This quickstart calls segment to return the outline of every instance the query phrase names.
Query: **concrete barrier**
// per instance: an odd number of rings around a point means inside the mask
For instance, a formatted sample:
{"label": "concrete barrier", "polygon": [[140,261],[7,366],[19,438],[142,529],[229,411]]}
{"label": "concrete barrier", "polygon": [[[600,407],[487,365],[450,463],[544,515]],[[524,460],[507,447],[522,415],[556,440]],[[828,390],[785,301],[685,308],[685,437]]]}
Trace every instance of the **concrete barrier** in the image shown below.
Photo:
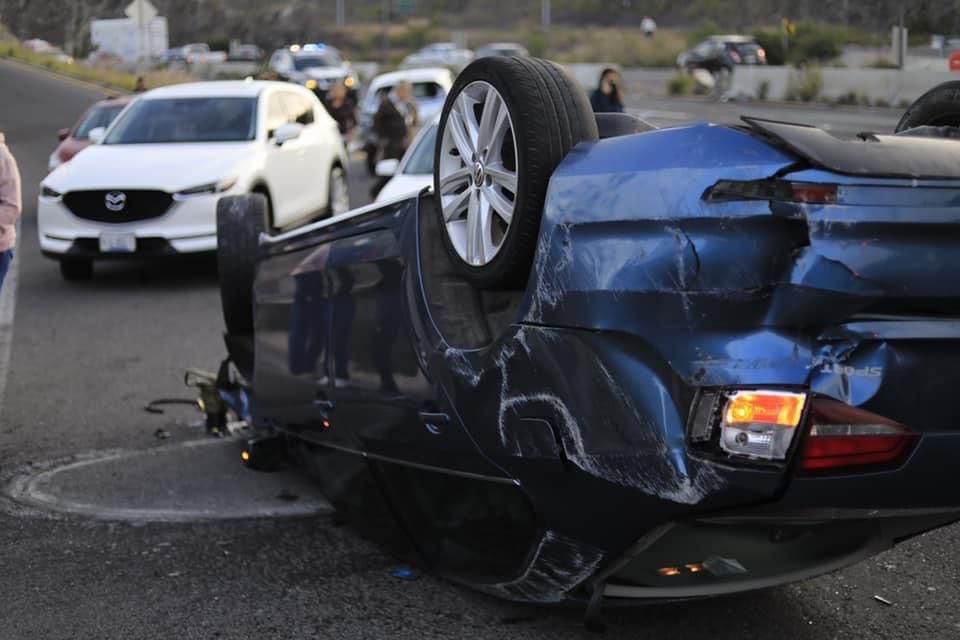
{"label": "concrete barrier", "polygon": [[[868,98],[872,101],[884,100],[894,107],[904,101],[911,102],[936,85],[949,80],[960,80],[960,74],[946,71],[903,71],[895,69],[856,69],[827,67],[818,69],[823,81],[818,98],[836,99],[852,93]],[[742,95],[757,98],[762,91],[762,86],[766,82],[766,99],[784,100],[792,83],[798,83],[802,80],[804,71],[791,67],[771,66],[739,66],[734,72],[730,92],[733,96]]]}

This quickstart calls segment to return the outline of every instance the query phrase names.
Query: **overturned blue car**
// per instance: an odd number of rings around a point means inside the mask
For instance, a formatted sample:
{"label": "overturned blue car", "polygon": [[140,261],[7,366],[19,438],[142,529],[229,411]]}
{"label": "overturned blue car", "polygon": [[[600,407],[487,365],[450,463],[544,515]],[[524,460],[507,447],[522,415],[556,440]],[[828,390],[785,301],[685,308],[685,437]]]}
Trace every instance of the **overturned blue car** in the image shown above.
{"label": "overturned blue car", "polygon": [[281,438],[290,454],[317,478],[345,520],[393,545],[435,573],[507,599],[535,602],[689,598],[736,592],[800,580],[852,564],[918,534],[960,519],[960,488],[953,471],[960,456],[960,412],[951,400],[960,382],[960,149],[944,122],[914,122],[898,135],[867,134],[845,141],[813,127],[753,119],[736,126],[701,124],[656,130],[628,116],[594,116],[581,90],[558,66],[535,58],[478,59],[460,75],[445,104],[438,131],[432,191],[282,232],[272,232],[268,200],[261,195],[223,198],[218,209],[221,286],[229,352],[250,386],[254,427],[262,438]]}

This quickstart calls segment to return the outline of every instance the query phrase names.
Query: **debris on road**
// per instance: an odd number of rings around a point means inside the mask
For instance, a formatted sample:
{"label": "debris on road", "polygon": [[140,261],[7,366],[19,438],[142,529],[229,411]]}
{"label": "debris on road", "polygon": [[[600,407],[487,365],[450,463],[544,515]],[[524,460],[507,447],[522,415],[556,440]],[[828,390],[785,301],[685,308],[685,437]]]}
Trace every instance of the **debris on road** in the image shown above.
{"label": "debris on road", "polygon": [[395,578],[409,581],[413,581],[419,579],[419,572],[408,566],[402,566],[393,569],[390,571],[390,575]]}
{"label": "debris on road", "polygon": [[170,432],[162,428],[158,428],[154,433],[154,437],[161,440],[169,439],[171,436]]}
{"label": "debris on road", "polygon": [[874,599],[879,602],[883,604],[888,606],[892,606],[893,602],[879,595],[874,595]]}

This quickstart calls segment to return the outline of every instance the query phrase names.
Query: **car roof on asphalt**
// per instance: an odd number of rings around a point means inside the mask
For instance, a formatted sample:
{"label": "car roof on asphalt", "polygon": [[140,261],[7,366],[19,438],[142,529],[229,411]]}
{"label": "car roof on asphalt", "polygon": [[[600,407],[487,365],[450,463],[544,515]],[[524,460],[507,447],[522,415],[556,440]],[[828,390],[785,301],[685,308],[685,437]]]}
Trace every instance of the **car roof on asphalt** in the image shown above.
{"label": "car roof on asphalt", "polygon": [[226,80],[228,81],[212,81],[187,83],[171,85],[154,89],[143,94],[142,99],[171,98],[229,97],[257,97],[265,90],[271,87],[289,89],[296,86],[290,83],[269,81]]}

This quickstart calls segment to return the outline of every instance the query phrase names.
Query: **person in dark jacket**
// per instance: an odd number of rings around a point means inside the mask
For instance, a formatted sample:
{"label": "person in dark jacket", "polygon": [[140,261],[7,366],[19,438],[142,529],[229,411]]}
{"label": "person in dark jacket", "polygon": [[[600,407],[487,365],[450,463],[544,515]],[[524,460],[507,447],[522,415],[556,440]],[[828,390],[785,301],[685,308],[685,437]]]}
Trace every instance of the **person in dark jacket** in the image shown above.
{"label": "person in dark jacket", "polygon": [[336,83],[329,89],[325,103],[327,110],[337,123],[341,135],[345,142],[349,140],[353,131],[357,124],[356,109],[355,103],[349,99],[346,86],[342,83]]}
{"label": "person in dark jacket", "polygon": [[[381,159],[401,159],[404,154],[419,123],[417,106],[412,97],[412,85],[408,82],[402,82],[394,88],[393,93],[384,96],[373,120],[373,129],[377,136],[382,153]],[[371,199],[375,199],[377,195],[389,179],[389,177],[381,177],[370,190]]]}
{"label": "person in dark jacket", "polygon": [[609,68],[605,68],[601,74],[598,88],[593,91],[590,99],[592,108],[595,113],[614,112],[623,112],[624,108],[621,79],[619,74],[615,69]]}

